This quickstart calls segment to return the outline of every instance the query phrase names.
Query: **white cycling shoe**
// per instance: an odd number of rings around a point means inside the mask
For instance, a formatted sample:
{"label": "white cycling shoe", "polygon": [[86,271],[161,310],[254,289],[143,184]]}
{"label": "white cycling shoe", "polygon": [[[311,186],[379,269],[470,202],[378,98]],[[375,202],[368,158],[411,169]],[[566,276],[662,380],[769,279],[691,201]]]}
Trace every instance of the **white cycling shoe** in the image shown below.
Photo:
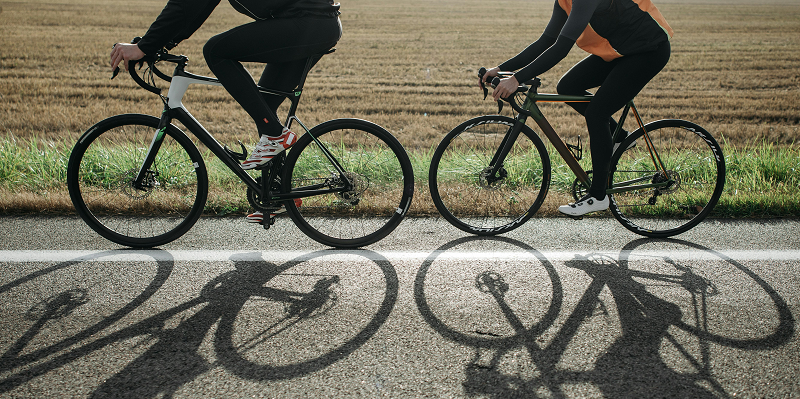
{"label": "white cycling shoe", "polygon": [[567,205],[563,205],[558,208],[559,212],[571,216],[581,216],[588,213],[600,211],[608,209],[610,201],[607,195],[601,201],[592,196],[588,194],[576,202]]}

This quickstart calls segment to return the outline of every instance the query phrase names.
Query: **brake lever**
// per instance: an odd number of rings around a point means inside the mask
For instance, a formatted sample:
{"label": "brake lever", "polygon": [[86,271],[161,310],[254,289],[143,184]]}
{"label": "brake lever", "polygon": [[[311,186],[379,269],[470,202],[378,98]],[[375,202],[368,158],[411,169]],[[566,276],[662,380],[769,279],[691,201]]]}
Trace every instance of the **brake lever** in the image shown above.
{"label": "brake lever", "polygon": [[479,82],[481,88],[482,88],[484,95],[483,100],[484,98],[485,101],[488,96],[488,89],[485,84],[483,80],[483,77],[487,71],[485,67],[481,67],[478,72]]}
{"label": "brake lever", "polygon": [[111,80],[113,80],[119,74],[120,70],[120,69],[118,66],[113,70]]}

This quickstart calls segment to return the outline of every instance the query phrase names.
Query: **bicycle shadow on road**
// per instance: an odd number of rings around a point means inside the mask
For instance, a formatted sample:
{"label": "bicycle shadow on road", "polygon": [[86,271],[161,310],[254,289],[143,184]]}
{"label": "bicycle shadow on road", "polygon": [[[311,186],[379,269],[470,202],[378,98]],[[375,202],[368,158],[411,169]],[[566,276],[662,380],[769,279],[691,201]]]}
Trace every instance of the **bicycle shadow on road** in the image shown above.
{"label": "bicycle shadow on road", "polygon": [[[465,365],[464,394],[468,397],[490,397],[495,398],[589,396],[618,397],[730,397],[728,390],[718,380],[712,359],[719,351],[717,345],[747,351],[778,348],[788,342],[794,334],[795,322],[787,304],[769,284],[742,264],[720,253],[685,241],[640,239],[627,244],[617,257],[601,254],[576,254],[559,267],[543,254],[524,243],[503,237],[466,237],[444,245],[424,262],[415,280],[415,297],[419,311],[430,326],[445,338],[473,348],[475,354]],[[712,258],[752,286],[762,291],[759,301],[774,304],[774,311],[753,323],[753,328],[721,325],[717,319],[714,296],[734,292],[741,288],[719,274],[689,261],[643,249],[650,245],[688,248]],[[514,247],[529,255],[515,262],[504,260],[492,265],[491,258],[473,262],[481,264],[465,270],[475,282],[470,292],[465,278],[456,304],[447,304],[445,297],[453,297],[455,290],[442,294],[444,287],[437,284],[437,258],[451,250],[480,241],[491,241],[490,247]],[[466,309],[459,317],[451,317],[449,308]],[[520,269],[528,269],[528,275],[539,274],[538,278],[525,278]],[[468,302],[480,303],[473,310],[465,307]],[[762,325],[770,326],[768,332],[761,331]],[[494,320],[488,329],[485,320]]]}
{"label": "bicycle shadow on road", "polygon": [[[7,392],[49,372],[90,354],[108,345],[110,341],[102,339],[87,343],[96,336],[128,316],[157,293],[171,276],[174,268],[174,259],[166,252],[154,249],[143,256],[150,258],[157,263],[149,283],[140,279],[147,271],[116,270],[109,272],[114,256],[141,253],[135,250],[111,250],[77,258],[40,269],[0,286],[0,294],[34,304],[20,317],[10,315],[2,320],[6,331],[12,331],[10,325],[15,323],[27,325],[27,330],[15,337],[5,337],[13,341],[0,356],[0,374],[5,376],[0,381],[0,393]],[[126,302],[123,298],[111,314],[82,315],[81,323],[76,323],[78,332],[65,334],[61,332],[69,317],[84,305],[109,292],[124,297],[132,297]],[[130,284],[128,278],[134,275],[141,280]],[[126,290],[113,287],[126,284]],[[38,279],[47,280],[37,284]],[[82,344],[78,349],[69,349]],[[138,293],[135,288],[142,288]],[[110,263],[103,263],[108,259]]]}
{"label": "bicycle shadow on road", "polygon": [[[117,345],[136,358],[121,363],[121,370],[103,380],[90,397],[170,397],[187,384],[212,385],[214,380],[205,381],[205,373],[218,367],[241,378],[259,381],[294,378],[320,370],[348,356],[370,339],[387,319],[397,299],[399,282],[393,265],[380,255],[364,251],[352,252],[324,250],[304,255],[280,264],[265,261],[260,253],[238,254],[231,258],[234,268],[209,281],[198,296],[181,302],[144,319],[111,332],[107,330],[113,322],[91,329],[92,337],[82,332],[67,341],[73,346],[60,345],[38,357],[56,356],[51,360],[26,368],[25,357],[15,366],[14,374],[0,381],[0,392],[7,392],[33,379],[103,349],[112,350]],[[345,275],[335,272],[338,263],[327,261],[327,255],[350,256],[344,262],[354,264]],[[384,287],[365,292],[354,277],[362,278],[382,278]],[[333,273],[320,272],[328,262]],[[34,336],[39,332],[31,330],[24,336]],[[25,345],[21,342],[14,351],[19,352]]]}

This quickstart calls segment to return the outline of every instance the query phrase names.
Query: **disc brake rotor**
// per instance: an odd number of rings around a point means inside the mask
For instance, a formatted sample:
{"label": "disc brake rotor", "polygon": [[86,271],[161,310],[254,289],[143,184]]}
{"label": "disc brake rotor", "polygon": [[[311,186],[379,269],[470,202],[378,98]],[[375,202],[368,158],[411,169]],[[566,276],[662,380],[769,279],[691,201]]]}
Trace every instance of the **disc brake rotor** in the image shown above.
{"label": "disc brake rotor", "polygon": [[351,182],[351,190],[339,192],[336,195],[341,201],[352,206],[358,205],[358,204],[363,197],[363,193],[369,188],[369,180],[364,176],[351,172],[346,172],[344,176]]}
{"label": "disc brake rotor", "polygon": [[121,174],[119,184],[122,192],[127,196],[133,199],[139,200],[148,197],[160,184],[156,179],[158,176],[158,172],[148,171],[143,182],[143,188],[141,189],[134,187],[134,181],[138,173],[138,170],[132,169]]}

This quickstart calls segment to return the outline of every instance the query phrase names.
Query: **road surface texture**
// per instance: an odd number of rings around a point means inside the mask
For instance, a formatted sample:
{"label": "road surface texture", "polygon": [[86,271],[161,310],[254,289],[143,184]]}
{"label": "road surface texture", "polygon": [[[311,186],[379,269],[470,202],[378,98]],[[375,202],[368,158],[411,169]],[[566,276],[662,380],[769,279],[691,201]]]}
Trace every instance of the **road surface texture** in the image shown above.
{"label": "road surface texture", "polygon": [[330,250],[308,239],[283,217],[267,232],[238,218],[204,218],[184,237],[160,248],[145,250],[124,249],[99,237],[76,217],[6,217],[0,217],[0,398],[201,398],[385,398],[453,398],[692,397],[800,397],[800,353],[797,320],[800,309],[800,221],[709,221],[671,240],[650,240],[630,233],[610,218],[535,219],[511,233],[491,238],[470,237],[438,218],[405,220],[393,234],[377,244],[358,250]]}

